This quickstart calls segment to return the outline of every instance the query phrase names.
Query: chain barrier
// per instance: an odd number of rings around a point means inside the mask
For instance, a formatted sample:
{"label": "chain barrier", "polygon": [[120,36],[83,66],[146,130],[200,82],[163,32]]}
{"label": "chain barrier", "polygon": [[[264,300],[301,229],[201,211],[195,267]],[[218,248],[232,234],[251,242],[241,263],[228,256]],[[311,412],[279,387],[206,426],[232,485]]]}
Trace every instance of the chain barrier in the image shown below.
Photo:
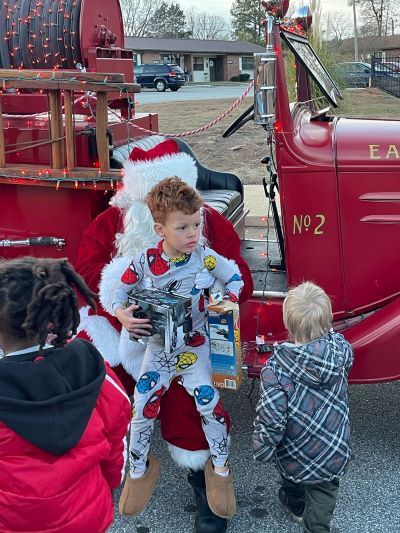
{"label": "chain barrier", "polygon": [[[132,126],[137,129],[149,135],[158,135],[170,138],[185,137],[206,131],[225,118],[238,106],[248,94],[252,88],[254,84],[254,79],[251,82],[243,93],[227,110],[212,121],[205,125],[196,129],[174,134],[157,132],[144,128],[132,123],[131,121],[124,121]],[[118,114],[110,110],[115,115],[121,118]]]}

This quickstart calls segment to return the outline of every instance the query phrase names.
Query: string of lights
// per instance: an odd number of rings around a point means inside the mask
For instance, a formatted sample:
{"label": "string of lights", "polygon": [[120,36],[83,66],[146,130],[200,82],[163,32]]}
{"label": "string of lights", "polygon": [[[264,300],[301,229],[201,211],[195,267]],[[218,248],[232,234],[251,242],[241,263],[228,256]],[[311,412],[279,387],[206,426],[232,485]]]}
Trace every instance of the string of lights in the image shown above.
{"label": "string of lights", "polygon": [[3,37],[0,42],[0,55],[2,68],[73,68],[82,61],[79,39],[79,31],[81,0],[2,0],[1,7],[1,13],[0,32]]}
{"label": "string of lights", "polygon": [[55,177],[50,176],[51,171],[47,169],[42,171],[40,176],[28,175],[24,171],[20,177],[0,177],[0,181],[4,183],[5,182],[11,184],[23,185],[35,183],[48,184],[54,185],[57,190],[64,185],[73,186],[77,189],[81,186],[89,185],[94,189],[100,189],[108,192],[109,189],[114,190],[118,185],[123,176],[123,172],[120,172],[120,176],[112,179],[110,178],[99,176],[96,180],[92,177],[82,178],[77,178],[73,177],[69,178],[67,173],[65,170],[65,178]]}
{"label": "string of lights", "polygon": [[[51,177],[51,171],[47,169],[40,170],[37,175],[28,175],[29,169],[25,170],[21,169],[22,178],[3,174],[2,181],[6,180],[21,184],[34,181],[39,182],[43,181],[56,184],[57,190],[61,184],[69,184],[73,183],[76,188],[87,183],[96,184],[100,182],[108,182],[113,189],[115,178],[111,177],[102,176],[101,171],[95,179],[91,176],[87,178],[75,178],[72,171],[70,177],[65,169],[61,180],[59,177]],[[251,82],[242,95],[223,113],[207,124],[197,129],[176,134],[162,133],[160,134],[169,137],[181,137],[205,131],[227,116],[230,112],[238,106],[253,86],[253,82]],[[123,84],[112,83],[111,85],[120,89],[120,95],[125,94],[129,116],[127,120],[113,110],[109,108],[109,111],[117,117],[119,122],[127,124],[128,130],[132,126],[151,135],[158,134],[158,132],[151,131],[132,123],[130,113],[133,108],[133,104],[128,91]],[[14,153],[18,151],[25,150],[65,139],[65,136],[59,138],[30,144],[20,143],[24,145],[12,150],[7,150],[7,154]],[[90,114],[94,119],[96,118],[90,103],[90,99],[97,99],[90,93],[86,92],[83,96],[74,101],[77,102],[85,98],[89,108]],[[29,81],[34,81],[39,78],[26,77],[21,74],[17,77]],[[105,80],[95,82],[98,86],[110,85],[106,78]],[[52,77],[52,81],[68,81],[64,78],[60,78]],[[85,85],[86,80],[76,80],[76,78],[70,78],[70,81],[79,81]],[[7,80],[11,81],[17,79],[15,78],[3,78],[3,82]],[[122,178],[123,172],[120,177],[116,179],[117,183]],[[128,140],[130,137],[130,132],[128,131]]]}

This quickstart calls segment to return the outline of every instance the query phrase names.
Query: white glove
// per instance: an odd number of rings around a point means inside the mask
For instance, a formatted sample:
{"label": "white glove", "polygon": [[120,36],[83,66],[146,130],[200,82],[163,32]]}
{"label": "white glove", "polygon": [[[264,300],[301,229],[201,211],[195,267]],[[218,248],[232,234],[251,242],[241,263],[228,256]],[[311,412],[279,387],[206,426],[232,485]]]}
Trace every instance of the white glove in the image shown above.
{"label": "white glove", "polygon": [[198,289],[207,289],[214,285],[214,283],[216,279],[205,267],[201,272],[196,275],[195,280],[195,287]]}

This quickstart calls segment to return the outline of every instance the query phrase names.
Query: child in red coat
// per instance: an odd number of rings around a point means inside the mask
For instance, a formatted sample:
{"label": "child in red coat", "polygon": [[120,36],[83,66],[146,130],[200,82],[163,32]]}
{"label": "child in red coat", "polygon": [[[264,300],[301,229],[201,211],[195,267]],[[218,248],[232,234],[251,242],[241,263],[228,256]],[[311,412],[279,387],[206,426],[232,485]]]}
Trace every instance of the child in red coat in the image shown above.
{"label": "child in red coat", "polygon": [[66,260],[27,258],[0,262],[0,347],[4,355],[0,362],[0,529],[1,533],[56,531],[60,533],[105,532],[113,521],[113,505],[112,490],[119,485],[124,468],[125,438],[131,414],[130,402],[113,373],[105,366],[103,358],[92,344],[80,339],[67,342],[76,332],[79,321],[78,303],[74,288],[78,289],[89,305],[94,306],[94,295]]}

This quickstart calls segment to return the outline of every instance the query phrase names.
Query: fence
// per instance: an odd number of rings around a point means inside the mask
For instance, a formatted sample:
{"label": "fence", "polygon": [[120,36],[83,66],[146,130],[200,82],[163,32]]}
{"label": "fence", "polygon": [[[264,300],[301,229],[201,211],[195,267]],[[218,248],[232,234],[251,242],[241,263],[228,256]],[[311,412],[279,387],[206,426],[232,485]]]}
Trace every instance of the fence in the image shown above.
{"label": "fence", "polygon": [[387,56],[383,62],[380,52],[376,54],[372,54],[371,59],[371,86],[376,87],[390,94],[400,98],[400,56]]}

